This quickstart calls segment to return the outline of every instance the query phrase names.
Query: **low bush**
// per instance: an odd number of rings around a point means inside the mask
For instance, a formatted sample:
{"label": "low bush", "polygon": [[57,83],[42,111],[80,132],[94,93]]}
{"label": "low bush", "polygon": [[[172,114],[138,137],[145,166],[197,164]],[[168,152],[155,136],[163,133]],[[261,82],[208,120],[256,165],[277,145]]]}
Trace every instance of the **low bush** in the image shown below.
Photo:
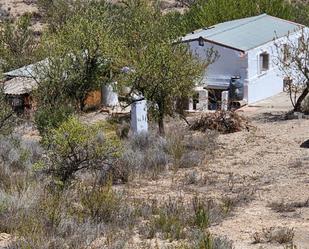
{"label": "low bush", "polygon": [[265,228],[259,233],[257,232],[253,234],[253,243],[264,243],[275,242],[280,244],[291,243],[293,242],[294,236],[294,230],[293,228],[281,227],[271,227],[269,228]]}
{"label": "low bush", "polygon": [[165,170],[168,163],[168,158],[166,140],[163,138],[152,133],[146,134],[134,135],[130,136],[128,140],[124,142],[123,149],[123,153],[120,159],[121,168],[126,169],[129,175],[133,176],[138,175],[157,174],[162,171]]}
{"label": "low bush", "polygon": [[172,166],[173,164],[174,169],[183,168],[189,168],[193,167],[198,166],[206,159],[212,159],[215,153],[218,148],[218,133],[214,131],[211,131],[204,133],[195,134],[189,131],[180,129],[176,129],[167,134],[167,144],[168,154],[170,155]]}
{"label": "low bush", "polygon": [[[199,239],[194,235],[194,231],[205,231],[212,224],[214,224],[222,220],[225,215],[219,203],[212,200],[205,201],[198,197],[194,197],[190,203],[185,203],[182,198],[174,199],[170,198],[165,202],[154,210],[151,216],[151,218],[147,226],[143,228],[143,231],[149,239],[158,236],[164,239],[168,239],[171,241],[184,239],[193,236],[195,241]],[[198,248],[205,248],[203,247],[195,247]]]}
{"label": "low bush", "polygon": [[184,180],[185,184],[189,185],[196,184],[198,183],[200,179],[199,180],[198,172],[194,171],[191,171],[187,173],[186,172]]}
{"label": "low bush", "polygon": [[190,127],[191,130],[196,130],[200,131],[205,132],[209,130],[215,130],[223,134],[237,132],[242,130],[246,128],[248,128],[247,120],[236,112],[234,111],[217,111],[213,113],[208,113],[203,115],[198,119],[193,122]]}
{"label": "low bush", "polygon": [[99,171],[106,173],[106,179],[108,179],[108,175],[113,172],[112,168],[116,160],[120,155],[121,144],[114,131],[107,128],[104,124],[88,125],[80,123],[77,118],[71,117],[58,128],[50,131],[48,135],[44,137],[44,142],[46,153],[46,159],[44,163],[44,171],[62,184],[70,183],[72,179],[74,179],[79,172],[87,170],[88,172]]}
{"label": "low bush", "polygon": [[201,230],[195,230],[191,236],[191,244],[189,248],[198,249],[233,249],[233,243],[226,238],[224,237],[213,237],[209,232]]}
{"label": "low bush", "polygon": [[115,222],[117,216],[120,210],[121,206],[122,199],[111,188],[111,184],[107,184],[106,186],[94,186],[90,188],[79,186],[79,199],[82,209],[81,213],[84,218],[89,217],[93,219],[97,222]]}
{"label": "low bush", "polygon": [[279,213],[284,212],[292,212],[296,211],[297,208],[309,207],[309,199],[306,200],[301,202],[292,202],[288,203],[283,201],[283,200],[279,202],[273,202],[268,205],[271,209]]}
{"label": "low bush", "polygon": [[180,199],[176,201],[169,199],[162,207],[158,209],[158,213],[154,215],[154,217],[150,220],[148,237],[151,238],[155,237],[158,233],[162,235],[164,239],[168,239],[172,241],[181,239],[185,237],[185,229],[187,225],[186,222],[186,209],[184,204],[182,200]]}
{"label": "low bush", "polygon": [[35,123],[41,135],[43,135],[51,129],[55,129],[57,128],[70,117],[73,113],[73,109],[67,106],[58,106],[58,108],[50,107],[51,108],[44,107],[40,107],[35,113]]}
{"label": "low bush", "polygon": [[193,201],[194,219],[194,225],[195,225],[200,229],[208,228],[208,227],[210,224],[210,217],[209,206],[206,206],[200,199],[196,198],[194,198]]}

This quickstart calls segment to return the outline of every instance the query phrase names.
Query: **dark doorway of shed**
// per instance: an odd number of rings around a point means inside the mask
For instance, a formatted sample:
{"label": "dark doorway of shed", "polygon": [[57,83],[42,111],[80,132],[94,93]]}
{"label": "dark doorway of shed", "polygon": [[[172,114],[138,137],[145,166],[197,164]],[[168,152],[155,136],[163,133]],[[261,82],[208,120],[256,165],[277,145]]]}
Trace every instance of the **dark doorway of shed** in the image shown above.
{"label": "dark doorway of shed", "polygon": [[222,95],[223,90],[221,89],[207,89],[208,91],[208,109],[211,110],[219,110],[221,109]]}
{"label": "dark doorway of shed", "polygon": [[26,94],[18,95],[8,95],[7,98],[8,102],[12,107],[13,111],[18,115],[22,115],[26,114],[27,115],[31,112],[32,108],[32,103],[33,101],[31,96],[27,93]]}

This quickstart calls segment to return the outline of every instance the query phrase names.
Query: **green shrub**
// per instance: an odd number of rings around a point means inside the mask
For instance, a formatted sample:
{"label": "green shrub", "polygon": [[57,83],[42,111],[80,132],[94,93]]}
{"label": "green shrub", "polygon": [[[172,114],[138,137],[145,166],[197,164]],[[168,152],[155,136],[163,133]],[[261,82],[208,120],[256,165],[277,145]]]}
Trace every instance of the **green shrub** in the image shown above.
{"label": "green shrub", "polygon": [[149,237],[155,237],[156,233],[162,234],[164,239],[168,239],[172,241],[181,239],[185,238],[185,229],[188,224],[187,223],[186,210],[183,201],[180,199],[172,200],[171,198],[166,202],[165,202],[163,206],[157,210],[158,212],[150,221],[149,227],[150,227]]}
{"label": "green shrub", "polygon": [[196,196],[193,200],[194,218],[194,223],[198,228],[203,229],[208,227],[210,223],[209,212],[209,210],[207,210],[203,202],[201,202]]}
{"label": "green shrub", "polygon": [[179,217],[171,215],[169,215],[163,212],[160,212],[158,216],[154,218],[151,222],[151,228],[150,235],[148,235],[152,238],[156,236],[154,235],[158,232],[162,233],[164,239],[174,240],[178,240],[182,238],[184,238],[184,225]]}
{"label": "green shrub", "polygon": [[44,144],[47,151],[48,158],[45,171],[49,174],[54,177],[55,180],[63,184],[69,183],[73,179],[75,178],[77,173],[87,170],[90,172],[101,171],[107,175],[106,179],[108,179],[109,173],[113,173],[112,168],[116,158],[120,157],[121,147],[120,142],[114,130],[107,125],[104,124],[88,125],[81,123],[76,117],[72,117],[55,129],[50,131],[48,135],[44,137]]}
{"label": "green shrub", "polygon": [[35,123],[41,135],[45,135],[48,130],[57,128],[70,117],[73,113],[73,109],[69,107],[63,106],[58,106],[57,108],[51,107],[49,108],[45,107],[41,107],[36,110],[35,115]]}
{"label": "green shrub", "polygon": [[80,187],[79,193],[80,197],[80,202],[83,208],[84,216],[87,217],[89,216],[97,222],[114,222],[120,210],[122,201],[123,201],[112,188],[110,183],[105,186],[95,186],[91,188]]}
{"label": "green shrub", "polygon": [[[299,9],[296,4],[289,4],[288,1],[282,0],[271,0],[273,1],[263,0],[210,0],[206,1],[202,0],[197,0],[184,15],[182,23],[186,28],[186,33],[205,27],[209,27],[218,23],[257,15],[265,13],[288,20],[297,20],[303,22],[307,20],[305,12],[300,11],[301,9],[307,7],[302,3]],[[301,14],[304,19],[299,19]]]}

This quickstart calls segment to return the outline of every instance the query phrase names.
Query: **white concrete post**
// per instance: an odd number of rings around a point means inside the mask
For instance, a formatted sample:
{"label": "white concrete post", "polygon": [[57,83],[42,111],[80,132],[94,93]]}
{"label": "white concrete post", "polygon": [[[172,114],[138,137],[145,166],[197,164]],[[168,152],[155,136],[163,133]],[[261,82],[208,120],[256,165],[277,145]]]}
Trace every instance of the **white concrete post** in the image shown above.
{"label": "white concrete post", "polygon": [[135,102],[131,105],[131,129],[134,135],[135,134],[146,133],[148,132],[148,128],[147,109],[147,104],[146,100],[144,100]]}
{"label": "white concrete post", "polygon": [[201,112],[202,111],[208,110],[208,91],[205,89],[203,89],[198,91],[199,95],[199,99],[198,108]]}
{"label": "white concrete post", "polygon": [[221,109],[225,111],[229,110],[228,109],[228,102],[229,98],[228,100],[229,92],[227,91],[223,91],[221,94]]}

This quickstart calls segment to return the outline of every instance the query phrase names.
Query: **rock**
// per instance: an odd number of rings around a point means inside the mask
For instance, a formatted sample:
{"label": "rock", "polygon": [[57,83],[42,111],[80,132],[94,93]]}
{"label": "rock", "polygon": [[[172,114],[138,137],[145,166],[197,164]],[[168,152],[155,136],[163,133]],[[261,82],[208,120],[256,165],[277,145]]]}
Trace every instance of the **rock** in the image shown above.
{"label": "rock", "polygon": [[8,247],[10,243],[12,238],[10,234],[2,233],[0,233],[0,249],[3,248],[4,248]]}

